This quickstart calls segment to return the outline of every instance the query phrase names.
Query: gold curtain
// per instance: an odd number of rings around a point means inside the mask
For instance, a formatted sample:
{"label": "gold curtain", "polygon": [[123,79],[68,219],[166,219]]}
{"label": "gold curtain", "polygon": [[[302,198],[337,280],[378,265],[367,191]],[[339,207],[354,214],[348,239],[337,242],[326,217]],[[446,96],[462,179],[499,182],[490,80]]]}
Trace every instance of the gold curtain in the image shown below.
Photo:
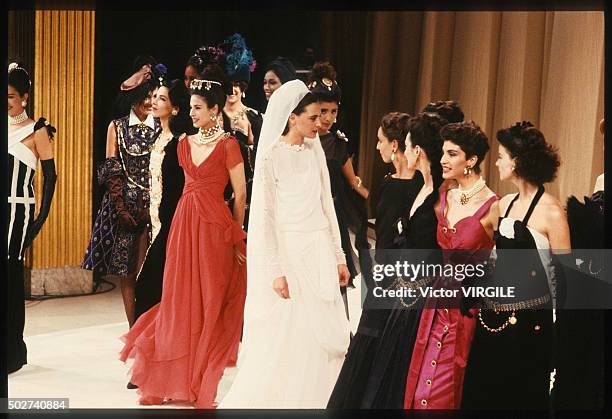
{"label": "gold curtain", "polygon": [[604,74],[604,12],[373,12],[368,15],[365,72],[363,89],[360,152],[361,173],[366,185],[375,188],[380,183],[386,169],[375,151],[376,132],[380,118],[387,111],[400,110],[414,115],[429,101],[443,99],[457,100],[461,105],[467,119],[478,123],[490,139],[491,150],[482,166],[485,180],[501,196],[515,190],[509,182],[500,183],[495,163],[497,155],[496,130],[522,120],[529,120],[544,133],[547,140],[558,148],[562,162],[557,179],[546,188],[563,202],[571,193],[580,196],[590,194],[596,177],[603,172],[603,140],[597,129],[597,123],[603,116]]}
{"label": "gold curtain", "polygon": [[[79,265],[84,255],[91,228],[91,220],[93,120],[94,68],[94,48],[95,20],[93,11],[63,10],[37,10],[35,18],[35,78],[33,82],[35,94],[34,117],[43,116],[58,129],[53,144],[53,149],[58,178],[50,214],[41,232],[34,242],[30,257],[32,268],[47,268]],[[38,210],[42,193],[42,172],[38,170],[35,180],[35,190]]]}

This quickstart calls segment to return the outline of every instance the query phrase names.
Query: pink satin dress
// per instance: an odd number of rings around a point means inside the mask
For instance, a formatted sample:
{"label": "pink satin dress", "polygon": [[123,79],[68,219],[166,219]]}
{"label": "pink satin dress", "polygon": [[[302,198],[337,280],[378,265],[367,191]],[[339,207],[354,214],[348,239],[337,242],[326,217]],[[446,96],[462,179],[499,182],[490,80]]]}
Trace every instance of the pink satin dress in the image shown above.
{"label": "pink satin dress", "polygon": [[[477,309],[470,310],[472,318],[463,315],[458,308],[423,309],[408,373],[404,405],[405,409],[458,409],[460,405],[465,368],[475,330]],[[461,257],[472,263],[476,263],[494,247],[494,241],[487,234],[480,221],[498,197],[493,195],[472,215],[459,220],[453,227],[449,226],[446,217],[446,190],[440,194],[440,211],[442,215],[438,215],[437,240],[442,249],[466,249],[466,253],[462,253]]]}

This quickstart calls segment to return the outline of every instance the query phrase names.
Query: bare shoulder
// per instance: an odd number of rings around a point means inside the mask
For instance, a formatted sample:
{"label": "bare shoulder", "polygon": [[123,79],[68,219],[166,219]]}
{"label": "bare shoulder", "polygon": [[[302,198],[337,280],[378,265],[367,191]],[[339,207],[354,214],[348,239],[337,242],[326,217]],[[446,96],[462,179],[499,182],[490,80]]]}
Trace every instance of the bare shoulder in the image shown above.
{"label": "bare shoulder", "polygon": [[497,202],[499,210],[502,212],[506,210],[510,204],[511,201],[516,197],[517,193],[513,193],[505,195]]}
{"label": "bare shoulder", "polygon": [[553,207],[557,207],[562,210],[562,206],[561,203],[558,198],[546,192],[544,192],[540,199],[539,204]]}
{"label": "bare shoulder", "polygon": [[566,219],[566,213],[558,198],[550,194],[545,192],[540,199],[539,205],[542,211],[546,214],[546,218],[553,222],[561,221]]}

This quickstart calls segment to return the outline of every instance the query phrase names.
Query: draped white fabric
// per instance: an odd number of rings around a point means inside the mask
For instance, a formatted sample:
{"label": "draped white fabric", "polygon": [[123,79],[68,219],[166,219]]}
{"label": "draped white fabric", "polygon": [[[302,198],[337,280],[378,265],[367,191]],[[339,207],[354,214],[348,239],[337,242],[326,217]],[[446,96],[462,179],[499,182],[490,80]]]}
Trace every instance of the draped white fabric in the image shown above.
{"label": "draped white fabric", "polygon": [[[319,138],[305,139],[303,150],[290,147],[279,141],[291,113],[308,91],[303,82],[296,80],[283,84],[272,96],[264,119],[256,161],[247,246],[247,297],[245,307],[245,326],[238,364],[239,370],[228,393],[220,404],[219,408],[324,408],[338,376],[349,342],[350,330],[339,288],[337,265],[345,261],[332,199],[328,170]],[[272,283],[277,276],[286,276],[291,298],[283,300],[273,292]]]}

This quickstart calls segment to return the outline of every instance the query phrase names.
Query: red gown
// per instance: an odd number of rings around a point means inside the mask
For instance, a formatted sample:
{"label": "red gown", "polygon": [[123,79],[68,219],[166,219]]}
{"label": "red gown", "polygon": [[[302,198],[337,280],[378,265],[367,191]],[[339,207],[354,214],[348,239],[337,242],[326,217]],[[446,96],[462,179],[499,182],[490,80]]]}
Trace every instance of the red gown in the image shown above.
{"label": "red gown", "polygon": [[[465,368],[475,330],[477,310],[471,309],[472,317],[463,316],[459,308],[423,309],[408,373],[404,405],[404,409],[456,409],[460,407]],[[440,211],[442,215],[438,215],[437,240],[442,249],[469,249],[466,255],[461,255],[472,263],[477,263],[476,259],[482,257],[483,250],[492,249],[495,243],[487,234],[480,221],[498,197],[493,195],[472,215],[459,220],[452,229],[445,218],[446,208],[446,190],[440,194]]]}
{"label": "red gown", "polygon": [[122,339],[126,343],[119,357],[123,361],[134,357],[130,381],[138,386],[142,404],[160,404],[166,399],[192,402],[198,408],[213,408],[218,384],[226,367],[235,365],[241,331],[246,290],[246,263],[238,266],[233,253],[234,244],[246,255],[244,240],[246,234],[233,219],[230,211],[223,198],[224,189],[229,179],[228,170],[243,161],[237,141],[233,136],[218,142],[209,156],[198,167],[193,163],[188,140],[184,139],[178,144],[178,160],[185,173],[185,185],[174,216],[168,238],[161,302],[142,315]]}

